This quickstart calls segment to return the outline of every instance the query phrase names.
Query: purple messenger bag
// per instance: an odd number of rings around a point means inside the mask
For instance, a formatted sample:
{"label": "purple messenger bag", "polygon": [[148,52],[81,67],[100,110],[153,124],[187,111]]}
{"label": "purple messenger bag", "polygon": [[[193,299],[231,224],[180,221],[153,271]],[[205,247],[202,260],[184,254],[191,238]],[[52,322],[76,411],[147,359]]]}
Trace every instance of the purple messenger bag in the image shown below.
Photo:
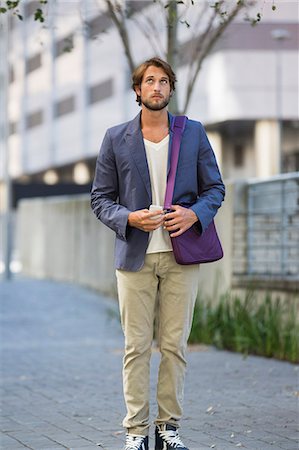
{"label": "purple messenger bag", "polygon": [[[204,232],[200,233],[195,224],[178,237],[171,238],[174,256],[178,264],[185,265],[205,263],[216,261],[223,257],[223,250],[215,226],[214,221],[212,221]],[[187,118],[186,116],[176,116],[174,120],[173,129],[173,136],[171,154],[171,160],[170,169],[168,177],[165,197],[164,208],[167,210],[171,209],[175,179],[177,168],[181,141]]]}

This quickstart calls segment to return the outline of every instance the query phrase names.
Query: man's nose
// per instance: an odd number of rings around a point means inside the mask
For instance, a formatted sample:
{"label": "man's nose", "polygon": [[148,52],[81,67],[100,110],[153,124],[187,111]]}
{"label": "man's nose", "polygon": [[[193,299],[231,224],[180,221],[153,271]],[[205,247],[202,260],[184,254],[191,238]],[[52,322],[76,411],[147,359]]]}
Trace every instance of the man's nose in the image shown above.
{"label": "man's nose", "polygon": [[160,82],[157,80],[154,84],[154,90],[156,91],[160,91],[161,85],[160,87]]}

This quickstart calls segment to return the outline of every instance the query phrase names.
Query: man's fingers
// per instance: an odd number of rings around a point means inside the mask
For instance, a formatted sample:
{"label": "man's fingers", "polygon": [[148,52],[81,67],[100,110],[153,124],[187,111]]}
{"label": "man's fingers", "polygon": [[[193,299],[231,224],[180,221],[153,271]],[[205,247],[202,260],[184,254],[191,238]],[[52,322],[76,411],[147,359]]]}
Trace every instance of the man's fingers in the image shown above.
{"label": "man's fingers", "polygon": [[165,220],[170,220],[176,218],[174,217],[178,217],[177,216],[176,210],[175,212],[167,213],[166,213],[164,217],[165,217]]}
{"label": "man's fingers", "polygon": [[152,219],[148,217],[147,216],[145,220],[143,220],[142,227],[143,231],[153,231],[163,225],[164,219],[164,217],[160,217],[156,219]]}
{"label": "man's fingers", "polygon": [[150,224],[152,225],[146,225],[142,227],[142,230],[148,232],[154,231],[155,230],[159,228],[160,228],[161,225],[154,225]]}
{"label": "man's fingers", "polygon": [[181,217],[181,215],[183,208],[179,205],[171,205],[171,208],[173,211],[166,214],[165,215],[165,220],[168,220],[173,219],[179,217]]}
{"label": "man's fingers", "polygon": [[171,227],[172,228],[174,228],[174,230],[168,230],[171,231],[169,235],[171,236],[169,237],[176,237],[184,233],[189,227],[184,225],[181,225],[181,228],[177,223],[176,225]]}
{"label": "man's fingers", "polygon": [[168,219],[164,221],[165,226],[168,227],[176,224],[177,226],[179,223],[179,222],[178,218],[174,218],[172,219]]}
{"label": "man's fingers", "polygon": [[147,218],[152,218],[158,216],[163,216],[164,218],[164,214],[162,208],[161,210],[151,211],[147,212],[146,215]]}
{"label": "man's fingers", "polygon": [[149,225],[162,224],[164,221],[164,216],[161,216],[157,217],[152,217],[154,218],[146,217],[144,220],[144,224]]}
{"label": "man's fingers", "polygon": [[130,226],[134,227],[147,232],[153,231],[161,226],[164,222],[164,214],[162,210],[154,211],[149,211],[147,208],[142,210],[138,210],[129,214],[128,222]]}
{"label": "man's fingers", "polygon": [[175,223],[177,224],[169,225],[165,226],[165,229],[168,231],[175,231],[181,228],[179,224]]}
{"label": "man's fingers", "polygon": [[185,230],[183,229],[179,229],[178,231],[170,233],[170,237],[173,238],[178,236],[184,233]]}

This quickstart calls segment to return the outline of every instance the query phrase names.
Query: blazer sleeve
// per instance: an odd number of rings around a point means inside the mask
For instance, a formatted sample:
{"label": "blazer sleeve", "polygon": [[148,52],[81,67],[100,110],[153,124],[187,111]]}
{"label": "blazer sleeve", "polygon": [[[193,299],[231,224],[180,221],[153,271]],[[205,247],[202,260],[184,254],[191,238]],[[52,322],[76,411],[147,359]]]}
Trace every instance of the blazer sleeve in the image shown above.
{"label": "blazer sleeve", "polygon": [[219,207],[220,207],[225,195],[225,188],[216,160],[215,156],[203,126],[200,124],[199,137],[199,148],[197,168],[198,184],[198,192],[199,194],[196,202],[192,205],[191,209],[194,211],[198,218],[200,223],[202,232],[204,232],[216,214]]}
{"label": "blazer sleeve", "polygon": [[123,240],[127,239],[126,235],[127,229],[128,216],[130,212],[127,208],[118,203],[119,191],[119,187],[118,176],[114,152],[109,130],[107,130],[97,159],[94,179],[91,191],[91,207],[97,218],[114,231],[119,238]]}

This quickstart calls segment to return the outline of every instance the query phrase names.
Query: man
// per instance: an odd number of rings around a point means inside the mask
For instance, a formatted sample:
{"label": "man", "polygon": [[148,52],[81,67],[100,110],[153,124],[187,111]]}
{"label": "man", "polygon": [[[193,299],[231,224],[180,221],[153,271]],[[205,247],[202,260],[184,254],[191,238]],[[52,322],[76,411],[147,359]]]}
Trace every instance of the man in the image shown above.
{"label": "man", "polygon": [[152,58],[139,66],[133,73],[133,87],[142,112],[130,122],[113,127],[106,132],[97,161],[91,200],[93,210],[98,218],[116,232],[115,261],[121,321],[125,337],[125,354],[123,364],[123,376],[124,394],[127,411],[123,424],[127,430],[125,450],[148,450],[149,416],[149,368],[154,326],[155,310],[159,311],[158,342],[161,354],[157,390],[158,415],[156,420],[155,450],[188,450],[177,432],[182,414],[182,408],[187,342],[191,328],[194,306],[197,294],[199,265],[182,266],[176,263],[172,251],[171,238],[180,235],[193,225],[204,231],[212,220],[224,197],[224,188],[214,155],[203,128],[200,123],[188,119],[182,140],[171,212],[163,213],[164,198],[169,167],[173,117],[166,109],[175,87],[176,78],[170,66],[160,58]]}

